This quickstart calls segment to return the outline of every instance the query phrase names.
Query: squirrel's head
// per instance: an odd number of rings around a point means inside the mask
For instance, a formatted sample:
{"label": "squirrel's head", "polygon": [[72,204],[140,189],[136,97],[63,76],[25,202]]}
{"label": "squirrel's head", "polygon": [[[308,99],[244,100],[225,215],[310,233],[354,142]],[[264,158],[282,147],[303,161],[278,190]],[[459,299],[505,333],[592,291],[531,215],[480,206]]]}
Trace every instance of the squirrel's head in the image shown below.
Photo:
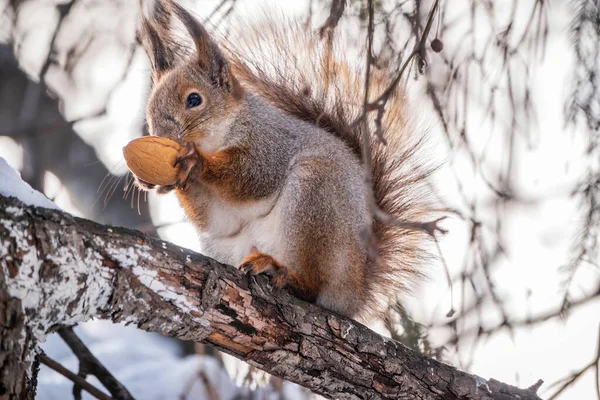
{"label": "squirrel's head", "polygon": [[[204,142],[211,142],[210,147],[220,147],[244,97],[243,89],[232,73],[230,64],[206,30],[190,13],[174,2],[163,3],[159,0],[156,5],[155,18],[152,22],[142,18],[141,40],[151,61],[153,86],[147,106],[147,120],[149,131],[152,135],[167,137],[181,143],[192,141],[203,147]],[[191,37],[195,46],[195,52],[190,55],[183,51],[180,45],[172,39],[170,23],[171,12],[179,19]]]}

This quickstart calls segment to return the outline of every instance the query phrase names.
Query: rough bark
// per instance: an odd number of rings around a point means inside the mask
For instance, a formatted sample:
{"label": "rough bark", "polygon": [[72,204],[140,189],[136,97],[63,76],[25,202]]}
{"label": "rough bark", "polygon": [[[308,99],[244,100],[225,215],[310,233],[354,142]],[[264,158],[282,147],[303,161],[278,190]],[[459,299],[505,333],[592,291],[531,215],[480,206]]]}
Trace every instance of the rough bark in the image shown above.
{"label": "rough bark", "polygon": [[233,268],[196,253],[143,235],[136,231],[102,225],[57,211],[25,206],[17,200],[0,196],[0,302],[2,322],[0,340],[0,392],[19,398],[35,385],[31,351],[25,351],[62,325],[72,325],[94,317],[132,323],[143,329],[182,339],[205,342],[272,374],[297,383],[327,397],[339,399],[538,399],[533,390],[521,390],[494,380],[488,380],[465,373],[409,349],[397,342],[380,336],[356,322],[295,298],[284,291],[271,291],[267,278],[247,278]]}
{"label": "rough bark", "polygon": [[20,300],[9,295],[4,276],[4,270],[0,275],[0,397],[10,393],[10,398],[29,399],[35,399],[37,367],[35,363],[33,349],[34,343],[25,326],[25,317]]}

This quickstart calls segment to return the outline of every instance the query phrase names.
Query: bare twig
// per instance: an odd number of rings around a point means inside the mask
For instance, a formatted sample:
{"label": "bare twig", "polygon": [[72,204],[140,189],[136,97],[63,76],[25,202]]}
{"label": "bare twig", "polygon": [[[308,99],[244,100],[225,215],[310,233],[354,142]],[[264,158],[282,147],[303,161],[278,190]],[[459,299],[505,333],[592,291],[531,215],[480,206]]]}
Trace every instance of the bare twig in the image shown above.
{"label": "bare twig", "polygon": [[346,5],[346,0],[332,0],[331,8],[330,10],[330,14],[324,23],[319,30],[320,37],[324,37],[325,31],[333,31],[336,27],[339,21],[343,15]]}
{"label": "bare twig", "polygon": [[100,400],[112,400],[112,398],[101,391],[81,377],[66,368],[59,363],[50,358],[44,354],[40,354],[39,358],[41,363],[45,365],[59,373],[71,381],[85,390],[89,393],[96,398]]}
{"label": "bare twig", "polygon": [[[410,63],[416,57],[420,57],[418,62],[423,63],[422,56],[424,52],[426,41],[432,26],[439,4],[439,0],[436,0],[432,6],[428,15],[426,25],[420,38],[416,38],[416,42],[412,51],[402,65],[399,71],[384,91],[374,101],[370,102],[368,97],[369,91],[370,78],[366,81],[365,98],[365,102],[363,106],[363,112],[354,123],[366,123],[368,113],[372,111],[377,111],[375,120],[377,137],[385,143],[381,126],[386,104],[390,97],[396,90],[399,83]],[[373,6],[371,0],[368,4],[369,12],[369,26],[367,32],[368,37],[367,64],[367,76],[370,76],[370,68],[373,62],[372,48],[373,34],[374,28],[372,20]]]}
{"label": "bare twig", "polygon": [[180,400],[185,400],[189,398],[192,389],[194,385],[197,381],[201,381],[204,387],[208,400],[219,400],[219,396],[215,387],[210,381],[205,373],[204,369],[199,369],[196,374],[189,379],[186,383],[182,392],[180,396]]}
{"label": "bare twig", "polygon": [[65,327],[58,330],[60,336],[74,353],[80,362],[80,368],[96,377],[111,394],[115,399],[126,400],[133,400],[132,396],[124,386],[110,373],[90,351],[74,332],[71,327]]}
{"label": "bare twig", "polygon": [[[471,337],[474,335],[485,337],[493,334],[504,328],[510,328],[532,326],[539,324],[564,315],[562,307],[542,313],[534,317],[529,317],[524,319],[514,320],[504,320],[490,327],[486,327],[476,326],[471,329],[462,331],[460,334],[464,337]],[[573,309],[586,305],[600,297],[600,287],[589,295],[572,302],[569,306]],[[457,316],[455,320],[449,322],[443,325],[434,325],[431,327],[448,327],[455,323],[458,319],[463,319],[470,314],[478,310],[478,306],[474,305],[472,307],[465,309]],[[455,337],[454,342],[459,338]]]}
{"label": "bare twig", "polygon": [[[374,11],[373,0],[368,0],[368,12],[367,49],[365,77],[365,88],[363,104],[363,112],[360,121],[363,125],[362,134],[362,158],[363,162],[365,186],[367,189],[367,202],[369,210],[375,211],[377,207],[372,187],[372,179],[371,172],[372,166],[370,142],[370,135],[367,116],[368,105],[369,103],[372,59],[372,49],[374,29]],[[366,242],[371,244],[372,232],[373,227],[370,223],[365,231]],[[375,254],[375,250],[372,246],[368,246],[371,254],[376,259],[378,254]]]}
{"label": "bare twig", "polygon": [[598,331],[598,336],[597,353],[595,359],[587,365],[575,373],[570,376],[560,387],[548,400],[552,400],[556,398],[566,389],[573,384],[586,373],[589,369],[594,369],[596,373],[595,381],[596,391],[598,397],[600,400],[600,375],[599,377],[600,369],[600,327]]}

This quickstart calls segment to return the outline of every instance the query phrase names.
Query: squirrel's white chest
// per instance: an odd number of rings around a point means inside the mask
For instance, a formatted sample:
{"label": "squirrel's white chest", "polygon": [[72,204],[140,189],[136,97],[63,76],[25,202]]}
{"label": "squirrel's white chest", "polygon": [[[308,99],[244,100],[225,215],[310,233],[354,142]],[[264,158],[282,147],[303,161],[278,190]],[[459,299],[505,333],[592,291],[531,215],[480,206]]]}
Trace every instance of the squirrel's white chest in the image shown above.
{"label": "squirrel's white chest", "polygon": [[283,253],[283,244],[281,240],[281,206],[277,202],[277,197],[274,196],[241,206],[232,206],[226,203],[218,201],[211,202],[208,214],[210,220],[200,234],[202,249],[205,254],[223,263],[236,266],[251,252],[252,247],[256,247],[260,251],[271,255],[276,258]]}

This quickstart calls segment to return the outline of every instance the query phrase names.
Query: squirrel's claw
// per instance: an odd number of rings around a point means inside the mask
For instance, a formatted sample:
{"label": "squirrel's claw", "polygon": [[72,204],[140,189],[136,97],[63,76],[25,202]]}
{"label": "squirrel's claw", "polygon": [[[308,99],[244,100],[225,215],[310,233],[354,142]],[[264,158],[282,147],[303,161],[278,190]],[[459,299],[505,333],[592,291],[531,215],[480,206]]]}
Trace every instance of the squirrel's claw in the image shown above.
{"label": "squirrel's claw", "polygon": [[202,165],[202,159],[198,150],[193,142],[189,142],[181,148],[175,162],[174,167],[178,167],[177,178],[176,182],[170,185],[158,186],[145,181],[134,175],[137,186],[144,190],[149,190],[156,189],[158,194],[165,194],[170,192],[175,189],[179,189],[184,190],[188,187],[189,181],[193,171],[197,165]]}
{"label": "squirrel's claw", "polygon": [[243,273],[252,275],[265,274],[271,275],[271,283],[276,287],[281,288],[287,285],[288,269],[280,264],[271,256],[257,251],[253,249],[253,250],[240,264],[239,268]]}
{"label": "squirrel's claw", "polygon": [[141,188],[141,189],[148,190],[154,189],[157,186],[153,184],[143,180],[138,177],[134,175],[135,183],[136,181],[137,186]]}
{"label": "squirrel's claw", "polygon": [[196,146],[193,142],[189,142],[179,150],[179,154],[175,162],[174,166],[179,168],[179,170],[174,188],[185,190],[188,186],[193,171],[198,165],[202,165],[202,158]]}
{"label": "squirrel's claw", "polygon": [[170,192],[176,188],[176,185],[166,185],[164,186],[158,186],[156,189],[157,193],[160,194],[165,194]]}

